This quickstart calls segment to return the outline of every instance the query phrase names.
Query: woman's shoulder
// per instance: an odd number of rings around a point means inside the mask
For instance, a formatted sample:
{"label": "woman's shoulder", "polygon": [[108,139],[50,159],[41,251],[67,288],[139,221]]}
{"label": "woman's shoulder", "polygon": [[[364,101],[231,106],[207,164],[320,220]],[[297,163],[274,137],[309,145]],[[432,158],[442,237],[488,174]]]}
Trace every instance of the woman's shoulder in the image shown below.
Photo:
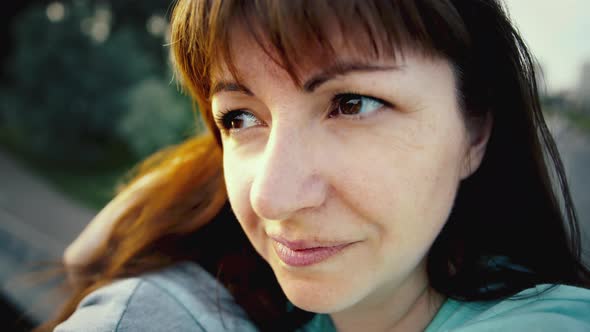
{"label": "woman's shoulder", "polygon": [[245,313],[234,301],[228,291],[207,272],[195,263],[183,262],[164,269],[135,277],[118,280],[91,293],[83,299],[71,317],[56,327],[55,331],[61,332],[72,331],[241,331],[256,331],[255,327],[250,323]]}
{"label": "woman's shoulder", "polygon": [[505,332],[530,330],[531,331],[590,331],[590,290],[582,288],[564,285],[540,285],[533,288],[527,289],[508,299],[499,301],[468,303],[451,300],[447,300],[426,331],[430,332],[449,331],[477,332],[482,331],[501,331]]}

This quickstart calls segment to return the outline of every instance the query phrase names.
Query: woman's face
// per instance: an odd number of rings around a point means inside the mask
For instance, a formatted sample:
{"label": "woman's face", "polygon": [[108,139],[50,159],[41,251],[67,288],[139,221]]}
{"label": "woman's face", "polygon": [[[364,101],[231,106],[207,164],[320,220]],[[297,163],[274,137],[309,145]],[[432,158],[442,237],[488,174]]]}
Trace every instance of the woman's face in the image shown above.
{"label": "woman's face", "polygon": [[238,219],[254,247],[270,265],[287,297],[298,307],[315,312],[337,312],[363,305],[376,305],[390,297],[414,294],[427,286],[424,257],[449,215],[460,181],[479,166],[486,140],[474,140],[468,133],[459,108],[453,71],[448,62],[440,59],[428,59],[407,51],[404,58],[367,61],[344,48],[338,52],[333,66],[311,67],[302,74],[303,87],[296,86],[284,70],[268,58],[252,39],[245,37],[233,39],[235,64],[241,77],[241,86],[226,71],[214,76],[212,111],[222,132],[225,179],[230,202]]}

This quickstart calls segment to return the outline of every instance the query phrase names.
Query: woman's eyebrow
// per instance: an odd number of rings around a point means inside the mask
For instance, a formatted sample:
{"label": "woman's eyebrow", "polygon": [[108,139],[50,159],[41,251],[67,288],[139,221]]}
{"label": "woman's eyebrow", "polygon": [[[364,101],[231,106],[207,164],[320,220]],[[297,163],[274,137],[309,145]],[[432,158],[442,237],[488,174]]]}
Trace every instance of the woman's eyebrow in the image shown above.
{"label": "woman's eyebrow", "polygon": [[[403,70],[403,66],[389,65],[391,66],[380,65],[376,65],[364,63],[350,62],[344,63],[337,63],[322,70],[307,80],[303,85],[303,90],[309,93],[313,92],[320,86],[328,81],[340,76],[349,74],[353,72],[369,72],[391,70]],[[241,92],[249,96],[254,96],[253,92],[245,86],[236,82],[228,81],[220,81],[215,83],[210,91],[210,97],[220,92]]]}
{"label": "woman's eyebrow", "polygon": [[219,81],[214,84],[212,90],[211,88],[210,96],[212,96],[220,92],[241,92],[245,94],[250,96],[254,96],[250,89],[243,85],[235,82],[223,81]]}
{"label": "woman's eyebrow", "polygon": [[303,85],[303,91],[310,93],[317,89],[320,86],[328,81],[333,79],[338,76],[346,75],[352,72],[367,72],[391,70],[403,70],[403,66],[389,65],[391,66],[369,64],[365,63],[350,62],[348,63],[337,63],[322,70],[307,80]]}

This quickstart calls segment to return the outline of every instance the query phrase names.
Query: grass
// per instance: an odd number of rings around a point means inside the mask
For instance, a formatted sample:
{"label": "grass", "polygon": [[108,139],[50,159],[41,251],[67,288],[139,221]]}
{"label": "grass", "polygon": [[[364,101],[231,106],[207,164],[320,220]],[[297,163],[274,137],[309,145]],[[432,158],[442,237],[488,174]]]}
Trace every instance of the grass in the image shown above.
{"label": "grass", "polygon": [[82,171],[70,170],[40,169],[36,169],[37,173],[46,179],[58,190],[84,206],[97,210],[101,208],[112,199],[115,193],[115,189],[120,180],[125,173],[131,166],[118,169],[109,169],[99,172],[87,173]]}
{"label": "grass", "polygon": [[106,158],[102,161],[100,166],[88,167],[72,163],[60,163],[50,162],[39,158],[16,142],[7,132],[0,129],[0,148],[25,165],[28,170],[44,179],[54,188],[68,197],[86,207],[97,210],[103,207],[114,196],[116,187],[128,170],[134,166],[137,160],[130,158],[131,154],[125,146],[120,145],[114,145],[107,150]]}
{"label": "grass", "polygon": [[578,129],[580,129],[583,133],[588,134],[590,133],[590,115],[580,112],[567,112],[563,114],[568,118],[568,119],[572,125]]}
{"label": "grass", "polygon": [[563,117],[568,120],[569,124],[574,128],[578,130],[583,134],[590,135],[590,113],[587,109],[583,109],[579,107],[571,107],[557,108],[549,106],[544,106],[543,111],[548,114],[557,114]]}

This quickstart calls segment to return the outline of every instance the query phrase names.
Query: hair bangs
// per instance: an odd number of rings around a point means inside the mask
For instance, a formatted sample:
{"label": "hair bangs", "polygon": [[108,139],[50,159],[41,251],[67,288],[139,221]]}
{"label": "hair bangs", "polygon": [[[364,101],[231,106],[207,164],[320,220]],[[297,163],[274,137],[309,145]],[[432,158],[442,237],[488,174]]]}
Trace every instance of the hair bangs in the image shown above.
{"label": "hair bangs", "polygon": [[429,57],[444,57],[452,60],[465,57],[458,53],[464,53],[469,43],[469,36],[459,14],[449,0],[414,1],[410,0],[341,0],[337,2],[328,0],[233,0],[217,1],[179,0],[174,11],[172,22],[172,42],[173,52],[180,78],[199,103],[202,112],[210,127],[214,129],[209,106],[213,73],[224,66],[238,83],[241,78],[234,62],[231,41],[233,32],[239,29],[254,40],[270,59],[286,71],[297,85],[301,85],[302,75],[307,69],[329,65],[339,60],[339,51],[344,49],[368,61],[384,58],[402,58],[405,51],[411,50]]}

